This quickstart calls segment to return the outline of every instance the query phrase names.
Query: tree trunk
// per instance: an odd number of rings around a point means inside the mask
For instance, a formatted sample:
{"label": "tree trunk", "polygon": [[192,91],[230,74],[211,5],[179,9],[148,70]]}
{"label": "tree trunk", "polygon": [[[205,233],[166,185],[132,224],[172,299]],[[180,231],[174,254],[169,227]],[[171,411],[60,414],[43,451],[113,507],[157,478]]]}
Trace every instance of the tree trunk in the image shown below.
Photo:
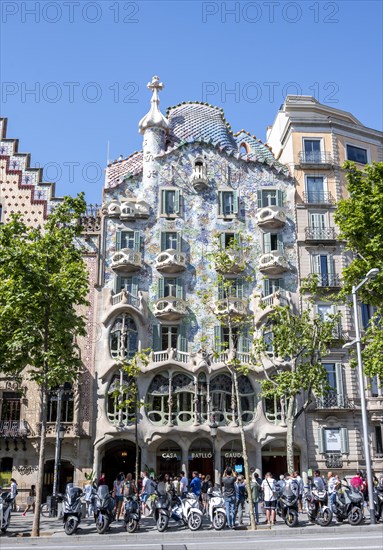
{"label": "tree trunk", "polygon": [[242,418],[242,413],[240,405],[240,401],[238,385],[237,373],[234,366],[233,372],[233,376],[235,393],[237,403],[238,417],[238,423],[241,437],[243,460],[244,458],[245,476],[246,484],[248,496],[249,508],[250,524],[251,530],[256,530],[257,528],[254,511],[254,504],[252,496],[251,486],[250,471],[248,461],[247,448]]}
{"label": "tree trunk", "polygon": [[48,395],[46,387],[41,387],[41,425],[40,434],[39,453],[38,472],[36,488],[35,510],[32,528],[32,536],[36,537],[40,535],[40,509],[42,501],[42,495],[44,479],[44,471],[46,439],[47,412],[48,400]]}
{"label": "tree trunk", "polygon": [[288,404],[286,418],[287,429],[286,440],[286,449],[287,465],[287,469],[288,473],[292,474],[294,470],[294,435],[293,437],[294,424],[295,396],[288,399]]}
{"label": "tree trunk", "polygon": [[138,413],[137,392],[137,387],[136,385],[135,404],[135,447],[136,451],[135,462],[135,482],[137,489],[137,495],[138,493],[138,482],[140,465],[139,458],[139,454],[138,433]]}

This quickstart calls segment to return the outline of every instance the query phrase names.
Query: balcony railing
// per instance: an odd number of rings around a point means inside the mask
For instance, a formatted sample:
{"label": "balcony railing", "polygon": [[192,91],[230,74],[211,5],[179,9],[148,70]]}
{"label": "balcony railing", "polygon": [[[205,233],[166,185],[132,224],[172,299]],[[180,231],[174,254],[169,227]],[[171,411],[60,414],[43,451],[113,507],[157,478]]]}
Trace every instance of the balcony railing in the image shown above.
{"label": "balcony railing", "polygon": [[223,315],[223,316],[227,315],[242,316],[246,315],[247,311],[247,305],[246,301],[240,298],[232,297],[230,296],[217,301],[215,313],[218,315]]}
{"label": "balcony railing", "polygon": [[187,314],[187,307],[185,301],[179,298],[173,297],[166,297],[160,299],[155,303],[153,311],[154,314],[157,318],[169,320],[177,320]]}
{"label": "balcony railing", "polygon": [[216,270],[220,273],[227,273],[231,274],[238,273],[242,272],[245,268],[246,264],[244,260],[244,255],[242,250],[239,250],[227,248],[223,250],[219,260],[216,265]]}
{"label": "balcony railing", "polygon": [[355,405],[354,401],[345,396],[333,394],[328,395],[316,398],[316,409],[354,409]]}
{"label": "balcony railing", "polygon": [[188,363],[190,358],[189,353],[183,352],[173,348],[169,348],[171,349],[155,352],[153,352],[152,359],[153,363],[165,362],[171,360],[172,360],[184,363]]}
{"label": "balcony railing", "polygon": [[186,255],[183,253],[173,249],[168,249],[159,253],[156,259],[156,267],[158,271],[163,272],[172,273],[176,273],[184,270],[186,266]]}
{"label": "balcony railing", "polygon": [[111,263],[111,268],[118,272],[131,272],[139,270],[141,267],[141,253],[128,248],[124,248],[114,253]]}
{"label": "balcony railing", "polygon": [[305,241],[335,241],[337,238],[335,228],[331,227],[322,228],[310,227],[305,227]]}
{"label": "balcony railing", "polygon": [[281,273],[288,270],[288,262],[286,257],[283,251],[276,250],[263,254],[260,258],[259,270],[272,274],[276,274]]}
{"label": "balcony railing", "polygon": [[199,192],[205,190],[208,186],[207,168],[206,165],[194,165],[193,170],[191,178],[191,182],[196,191]]}
{"label": "balcony railing", "polygon": [[331,469],[343,468],[343,460],[342,455],[341,453],[337,453],[333,452],[335,453],[326,453],[326,468]]}
{"label": "balcony railing", "polygon": [[29,432],[26,422],[23,420],[12,420],[10,421],[6,420],[2,420],[0,423],[0,437],[5,438],[22,438],[27,436]]}
{"label": "balcony railing", "polygon": [[318,282],[318,286],[324,288],[337,288],[341,286],[339,275],[335,274],[327,274],[315,273],[311,273],[308,278],[310,280],[311,279],[317,278]]}
{"label": "balcony railing", "polygon": [[143,307],[143,299],[141,293],[137,296],[132,295],[130,292],[123,289],[120,293],[111,296],[111,302],[112,306],[119,304],[124,304],[129,305],[133,307],[138,310],[141,310]]}
{"label": "balcony railing", "polygon": [[320,166],[329,165],[333,165],[333,158],[329,152],[310,152],[300,151],[298,156],[300,165],[305,165]]}
{"label": "balcony railing", "polygon": [[284,207],[274,206],[267,206],[258,210],[256,216],[257,224],[261,227],[274,228],[283,227],[286,222],[286,215]]}
{"label": "balcony railing", "polygon": [[336,202],[334,198],[330,192],[325,191],[321,191],[313,192],[315,191],[303,192],[303,201],[305,204],[316,205],[332,205]]}

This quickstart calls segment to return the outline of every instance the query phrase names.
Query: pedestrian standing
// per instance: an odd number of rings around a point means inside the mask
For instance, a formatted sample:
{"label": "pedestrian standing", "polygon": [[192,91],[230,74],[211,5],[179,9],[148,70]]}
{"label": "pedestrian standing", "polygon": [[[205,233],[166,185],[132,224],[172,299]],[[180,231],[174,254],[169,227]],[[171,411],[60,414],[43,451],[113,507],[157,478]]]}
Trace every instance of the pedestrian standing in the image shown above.
{"label": "pedestrian standing", "polygon": [[293,474],[293,478],[297,481],[298,487],[298,510],[301,514],[303,511],[303,504],[302,506],[303,500],[304,486],[302,477],[300,476],[298,471],[294,471]]}
{"label": "pedestrian standing", "polygon": [[189,489],[191,493],[193,493],[198,497],[200,496],[201,488],[201,481],[197,471],[193,471],[192,476],[192,478]]}
{"label": "pedestrian standing", "polygon": [[327,487],[328,493],[328,503],[330,508],[332,512],[334,511],[334,507],[336,500],[336,487],[338,483],[338,481],[334,475],[331,471],[327,473],[328,479]]}
{"label": "pedestrian standing", "polygon": [[113,487],[113,491],[112,495],[115,500],[115,506],[114,511],[116,515],[116,520],[119,521],[120,516],[122,508],[123,501],[125,474],[121,471],[117,476],[114,482]]}
{"label": "pedestrian standing", "polygon": [[181,478],[180,481],[180,489],[181,495],[182,497],[186,496],[186,495],[188,491],[188,479],[185,475],[185,473],[186,472],[182,471],[180,473]]}
{"label": "pedestrian standing", "polygon": [[277,500],[276,491],[276,483],[270,472],[265,474],[265,478],[262,483],[262,489],[264,497],[264,507],[266,515],[266,523],[271,525],[275,524],[276,516],[276,504]]}
{"label": "pedestrian standing", "polygon": [[31,485],[31,490],[30,488],[29,494],[27,498],[27,506],[22,515],[23,516],[25,517],[26,513],[32,508],[33,514],[35,511],[35,502],[36,494],[35,485]]}
{"label": "pedestrian standing", "polygon": [[232,471],[231,467],[227,467],[222,477],[223,493],[224,500],[227,519],[227,526],[231,529],[235,529],[235,517],[236,495],[235,486],[236,478],[232,475]]}
{"label": "pedestrian standing", "polygon": [[247,492],[246,487],[245,480],[243,475],[238,475],[235,485],[236,493],[236,516],[238,516],[238,524],[241,525],[243,524],[243,515],[245,506],[245,502],[247,497]]}
{"label": "pedestrian standing", "polygon": [[253,470],[250,486],[251,486],[253,505],[254,503],[254,513],[256,520],[257,525],[259,522],[259,502],[261,501],[262,495],[261,485],[261,481],[259,477],[259,474]]}
{"label": "pedestrian standing", "polygon": [[201,485],[201,491],[202,503],[203,513],[207,515],[208,507],[208,493],[209,489],[213,487],[213,485],[211,481],[211,475],[207,474]]}
{"label": "pedestrian standing", "polygon": [[18,486],[16,480],[13,478],[11,478],[10,490],[12,501],[11,507],[12,505],[12,511],[17,511],[16,501],[16,497],[18,493]]}

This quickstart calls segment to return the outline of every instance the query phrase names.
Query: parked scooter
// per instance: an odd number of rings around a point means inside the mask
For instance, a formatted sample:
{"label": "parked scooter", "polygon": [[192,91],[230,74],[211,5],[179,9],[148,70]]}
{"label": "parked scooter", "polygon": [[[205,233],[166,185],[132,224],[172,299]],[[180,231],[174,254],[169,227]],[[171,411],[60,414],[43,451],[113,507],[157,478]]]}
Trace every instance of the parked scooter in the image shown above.
{"label": "parked scooter", "polygon": [[379,522],[382,517],[383,520],[383,486],[379,485],[378,486],[374,488],[374,505],[376,522]]}
{"label": "parked scooter", "polygon": [[337,521],[340,522],[347,519],[351,525],[359,525],[363,519],[363,494],[358,490],[349,485],[345,479],[342,484],[336,490],[336,497],[333,508]]}
{"label": "parked scooter", "polygon": [[125,527],[126,531],[130,533],[134,533],[138,528],[141,515],[140,512],[140,507],[138,502],[137,497],[132,495],[132,496],[125,497],[124,513],[124,519]]}
{"label": "parked scooter", "polygon": [[0,494],[0,529],[3,534],[5,534],[9,526],[11,517],[11,508],[14,498],[11,494],[11,492],[5,491]]}
{"label": "parked scooter", "polygon": [[114,500],[111,495],[111,491],[109,491],[109,487],[106,485],[100,485],[98,488],[96,497],[95,501],[94,518],[95,516],[96,529],[99,534],[105,533],[108,529],[111,523],[115,520],[115,516],[113,512],[114,506]]}
{"label": "parked scooter", "polygon": [[82,517],[82,505],[81,498],[83,495],[82,491],[79,487],[75,487],[72,483],[67,483],[65,494],[58,494],[58,500],[62,502],[62,507],[64,528],[66,535],[72,535],[77,529]]}
{"label": "parked scooter", "polygon": [[173,495],[172,518],[176,521],[182,521],[184,525],[187,525],[191,531],[195,531],[201,528],[203,516],[202,511],[200,510],[197,496],[193,493],[187,493],[185,498]]}
{"label": "parked scooter", "polygon": [[305,493],[305,497],[307,504],[307,512],[309,521],[317,524],[324,527],[329,525],[332,521],[333,515],[331,509],[327,505],[327,491],[314,488],[312,490]]}
{"label": "parked scooter", "polygon": [[169,520],[172,514],[172,508],[171,495],[167,492],[160,492],[158,489],[158,484],[155,487],[155,493],[156,497],[153,503],[153,513],[157,528],[158,532],[162,532],[166,530],[168,526]]}
{"label": "parked scooter", "polygon": [[288,480],[278,485],[279,489],[279,493],[277,501],[277,514],[283,519],[287,526],[294,527],[298,524],[298,498],[299,488],[297,482],[294,480]]}
{"label": "parked scooter", "polygon": [[224,528],[227,520],[223,496],[221,490],[215,487],[211,487],[207,492],[208,498],[208,512],[209,518],[215,530],[220,530]]}

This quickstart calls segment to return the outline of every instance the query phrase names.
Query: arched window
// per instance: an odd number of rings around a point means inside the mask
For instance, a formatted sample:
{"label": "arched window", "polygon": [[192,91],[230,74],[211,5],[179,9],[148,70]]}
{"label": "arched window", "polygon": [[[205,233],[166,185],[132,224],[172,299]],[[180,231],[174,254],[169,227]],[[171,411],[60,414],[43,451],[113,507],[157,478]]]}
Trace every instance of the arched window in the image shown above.
{"label": "arched window", "polygon": [[147,394],[147,404],[146,413],[149,420],[156,425],[164,425],[168,424],[169,418],[169,378],[160,374],[154,377],[149,387]]}
{"label": "arched window", "polygon": [[173,401],[172,406],[172,410],[173,422],[178,425],[189,424],[193,421],[194,408],[193,404],[194,392],[194,381],[192,377],[186,374],[180,373],[174,376],[172,380],[172,397]]}
{"label": "arched window", "polygon": [[254,414],[256,403],[256,397],[254,391],[250,382],[248,378],[243,375],[238,378],[238,388],[240,399],[240,407],[242,418],[243,423],[250,423],[254,418]]}
{"label": "arched window", "polygon": [[121,375],[116,373],[113,378],[109,387],[107,395],[107,416],[109,421],[114,425],[127,425],[134,420],[135,414],[135,408],[134,393],[132,398],[132,393],[130,389],[134,383],[134,380],[130,380],[127,376],[122,378],[122,385],[121,382]]}
{"label": "arched window", "polygon": [[232,396],[233,396],[232,380],[230,376],[225,374],[219,374],[212,379],[210,383],[211,411],[215,413],[215,419],[218,424],[227,424],[231,422],[233,418],[232,404],[233,402]]}
{"label": "arched window", "polygon": [[206,373],[199,373],[197,381],[197,397],[198,399],[197,404],[198,410],[199,420],[202,424],[208,420],[208,398]]}
{"label": "arched window", "polygon": [[265,415],[268,421],[275,424],[280,424],[282,421],[282,408],[280,400],[275,397],[271,397],[273,398],[268,398],[264,400],[264,407]]}
{"label": "arched window", "polygon": [[135,322],[129,315],[124,313],[117,317],[112,327],[110,334],[110,353],[113,358],[124,359],[131,357],[138,351],[138,334]]}

